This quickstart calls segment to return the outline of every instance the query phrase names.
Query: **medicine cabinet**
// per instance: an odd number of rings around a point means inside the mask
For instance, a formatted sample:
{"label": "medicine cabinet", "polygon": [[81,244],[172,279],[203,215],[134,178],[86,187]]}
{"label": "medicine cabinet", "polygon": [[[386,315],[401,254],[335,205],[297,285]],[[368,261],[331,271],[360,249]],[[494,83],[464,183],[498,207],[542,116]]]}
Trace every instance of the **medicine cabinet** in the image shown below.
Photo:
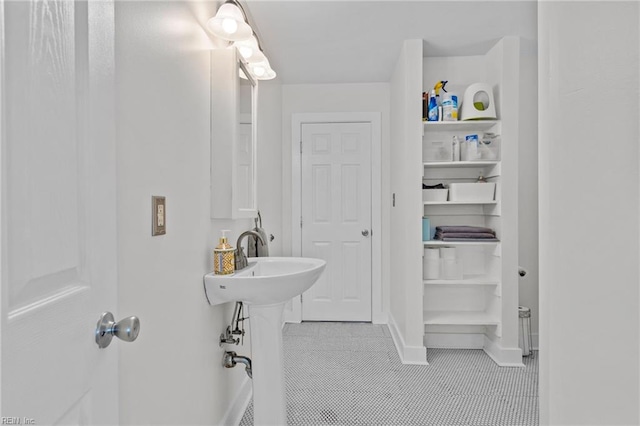
{"label": "medicine cabinet", "polygon": [[257,82],[251,75],[234,46],[226,49],[211,50],[211,217],[217,219],[257,218],[256,152],[257,140]]}

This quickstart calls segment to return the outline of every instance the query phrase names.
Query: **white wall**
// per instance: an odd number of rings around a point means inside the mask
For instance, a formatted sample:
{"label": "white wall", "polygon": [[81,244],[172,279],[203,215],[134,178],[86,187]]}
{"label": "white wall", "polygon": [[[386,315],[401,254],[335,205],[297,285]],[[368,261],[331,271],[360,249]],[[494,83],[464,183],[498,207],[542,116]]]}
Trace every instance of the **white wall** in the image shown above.
{"label": "white wall", "polygon": [[640,204],[639,157],[639,4],[635,2],[539,2],[539,107],[540,303],[540,392],[541,425],[630,425],[639,423],[640,380],[639,271]]}
{"label": "white wall", "polygon": [[421,92],[423,76],[423,40],[406,40],[403,44],[391,79],[391,126],[393,138],[390,156],[390,167],[393,172],[390,179],[390,191],[387,195],[395,194],[395,206],[391,210],[390,222],[391,234],[390,244],[391,248],[390,256],[385,258],[393,268],[393,274],[390,309],[391,319],[397,328],[396,344],[399,348],[400,355],[404,363],[426,363],[426,351],[423,344],[424,327],[423,322],[423,300],[422,268],[414,267],[422,264],[423,245],[421,235],[423,208],[421,190],[423,172],[422,155],[422,99]]}
{"label": "white wall", "polygon": [[[211,253],[217,242],[220,229],[232,229],[230,240],[233,246],[240,232],[253,227],[252,220],[210,220],[209,170],[210,110],[209,83],[211,42],[204,28],[205,21],[216,13],[217,4],[196,2],[117,2],[116,7],[116,29],[118,221],[119,316],[136,315],[141,318],[141,334],[135,345],[120,345],[120,403],[122,424],[216,424],[220,422],[246,376],[243,368],[225,369],[221,366],[223,349],[218,346],[218,336],[230,321],[233,304],[210,307],[204,298],[202,276],[212,270]],[[280,186],[278,175],[269,173],[280,168],[279,141],[279,88],[276,83],[264,84],[260,93],[259,132],[267,136],[259,145],[259,198],[269,232],[279,234],[280,203],[264,197],[270,185]],[[150,237],[151,195],[167,196],[167,235]],[[244,345],[232,347],[240,354],[250,356],[249,337],[247,333]]]}
{"label": "white wall", "polygon": [[269,245],[269,256],[280,256],[283,252],[284,237],[283,239],[282,184],[283,177],[282,150],[282,86],[278,80],[259,81],[258,109],[258,145],[257,149],[258,161],[258,207],[261,212],[263,227],[268,235],[273,234],[274,240]]}
{"label": "white wall", "polygon": [[[389,252],[389,264],[402,265],[405,248],[405,235],[403,212],[399,207],[400,197],[404,184],[401,172],[404,168],[405,154],[406,125],[405,119],[406,113],[406,77],[407,67],[405,58],[406,54],[406,46],[403,45],[391,78],[390,87],[391,91],[390,96],[391,111],[390,122],[390,129],[395,142],[389,156],[390,168],[393,172],[390,177],[390,192],[395,199],[395,204],[392,200],[390,219],[390,235],[389,244],[396,249]],[[406,296],[407,292],[405,275],[407,268],[399,267],[394,272],[394,290],[390,295],[389,311],[391,328],[397,327],[398,333],[403,337],[406,333],[406,319],[404,313]],[[402,346],[403,342],[396,342],[397,346]]]}
{"label": "white wall", "polygon": [[[291,138],[292,114],[297,113],[344,112],[381,112],[382,176],[382,206],[371,206],[382,210],[381,220],[384,227],[390,221],[389,212],[390,207],[389,190],[389,164],[388,160],[390,147],[389,130],[389,83],[364,83],[360,84],[326,84],[282,85],[282,180],[281,193],[276,192],[278,188],[274,188],[273,196],[282,198],[282,246],[284,255],[292,255],[291,234],[292,219],[291,214],[291,181],[292,177]],[[388,262],[382,261],[383,304],[388,300],[389,284],[389,273]],[[382,235],[383,259],[388,259],[388,248],[389,234],[387,228],[382,228]],[[383,305],[383,309],[387,311],[387,305]]]}
{"label": "white wall", "polygon": [[533,342],[534,347],[538,347],[538,320],[539,316],[538,299],[538,115],[537,111],[538,107],[537,57],[535,53],[524,51],[520,58],[520,103],[519,107],[518,168],[518,259],[519,265],[527,270],[527,275],[519,280],[519,304],[530,308],[532,313],[531,322]]}

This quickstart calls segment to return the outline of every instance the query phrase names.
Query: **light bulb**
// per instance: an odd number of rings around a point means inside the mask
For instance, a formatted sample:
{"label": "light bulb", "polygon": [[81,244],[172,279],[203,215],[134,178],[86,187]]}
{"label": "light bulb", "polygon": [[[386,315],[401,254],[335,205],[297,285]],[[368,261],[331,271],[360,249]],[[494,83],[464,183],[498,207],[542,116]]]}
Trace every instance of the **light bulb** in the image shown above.
{"label": "light bulb", "polygon": [[253,52],[253,50],[251,47],[247,46],[238,46],[238,49],[243,58],[247,59],[252,56]]}
{"label": "light bulb", "polygon": [[253,73],[257,76],[255,77],[260,77],[264,75],[266,71],[266,69],[262,66],[257,66],[253,67]]}
{"label": "light bulb", "polygon": [[234,19],[230,18],[227,18],[223,19],[221,24],[222,28],[225,32],[229,34],[233,34],[237,31],[238,27],[238,23]]}

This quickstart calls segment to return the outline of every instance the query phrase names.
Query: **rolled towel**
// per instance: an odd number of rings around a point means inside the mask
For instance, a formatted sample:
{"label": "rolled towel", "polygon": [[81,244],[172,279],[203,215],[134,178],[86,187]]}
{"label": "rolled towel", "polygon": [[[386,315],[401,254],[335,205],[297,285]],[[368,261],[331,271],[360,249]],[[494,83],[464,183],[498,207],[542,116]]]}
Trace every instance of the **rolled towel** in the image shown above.
{"label": "rolled towel", "polygon": [[472,226],[436,226],[436,231],[446,232],[463,233],[495,233],[491,228]]}

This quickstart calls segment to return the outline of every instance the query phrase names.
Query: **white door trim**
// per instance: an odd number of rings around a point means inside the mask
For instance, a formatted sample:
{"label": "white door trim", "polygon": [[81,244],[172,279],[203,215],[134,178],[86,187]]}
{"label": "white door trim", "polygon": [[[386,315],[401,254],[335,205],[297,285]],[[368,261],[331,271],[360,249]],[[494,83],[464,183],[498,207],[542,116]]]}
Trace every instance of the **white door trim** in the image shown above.
{"label": "white door trim", "polygon": [[[381,238],[382,234],[381,219],[381,189],[382,181],[381,158],[381,112],[345,112],[343,113],[300,113],[292,114],[292,165],[292,206],[291,237],[292,256],[301,256],[301,231],[299,222],[301,215],[301,204],[300,145],[302,124],[315,123],[371,123],[371,180],[372,256],[372,275],[371,310],[373,323],[386,323],[386,316],[383,311],[382,286],[381,274],[382,254]],[[301,295],[293,299],[291,315],[287,318],[287,322],[301,322],[302,318],[301,303]]]}

